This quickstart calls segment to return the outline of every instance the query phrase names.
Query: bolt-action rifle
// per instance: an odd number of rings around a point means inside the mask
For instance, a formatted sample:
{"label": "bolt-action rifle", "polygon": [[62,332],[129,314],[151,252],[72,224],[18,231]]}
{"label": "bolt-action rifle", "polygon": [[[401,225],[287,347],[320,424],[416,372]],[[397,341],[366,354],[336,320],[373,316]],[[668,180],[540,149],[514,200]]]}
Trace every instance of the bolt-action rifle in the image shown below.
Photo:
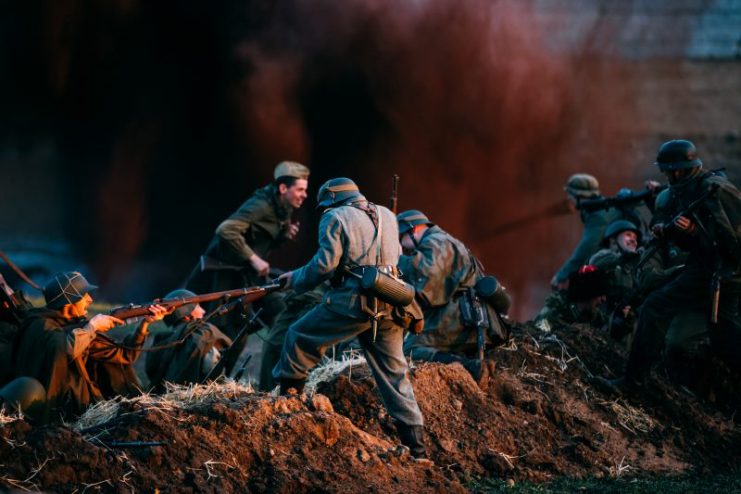
{"label": "bolt-action rifle", "polygon": [[595,199],[580,199],[577,204],[577,209],[587,212],[593,212],[613,208],[620,209],[635,205],[641,202],[646,202],[650,200],[668,187],[667,185],[662,185],[652,189],[646,189],[638,191],[634,191],[626,188],[622,189],[614,196],[594,198]]}

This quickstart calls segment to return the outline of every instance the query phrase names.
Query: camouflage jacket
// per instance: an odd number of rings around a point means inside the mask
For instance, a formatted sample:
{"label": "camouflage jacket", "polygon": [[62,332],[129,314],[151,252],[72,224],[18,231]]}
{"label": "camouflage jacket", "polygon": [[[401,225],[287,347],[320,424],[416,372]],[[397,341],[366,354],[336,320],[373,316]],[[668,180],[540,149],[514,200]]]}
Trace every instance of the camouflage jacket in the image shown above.
{"label": "camouflage jacket", "polygon": [[602,328],[608,321],[608,317],[602,310],[598,309],[593,312],[580,310],[576,305],[568,299],[566,290],[560,290],[549,294],[545,301],[544,306],[535,318],[534,323],[541,328],[545,321],[552,328],[561,328],[575,324],[589,324],[596,328]]}
{"label": "camouflage jacket", "polygon": [[[325,281],[334,280],[334,286],[324,295],[324,303],[330,311],[352,317],[365,318],[361,306],[361,295],[358,281],[351,276],[340,282],[346,268],[367,265],[381,265],[397,267],[400,251],[398,228],[395,215],[388,208],[378,205],[374,205],[363,200],[355,203],[342,205],[326,210],[320,220],[318,237],[319,247],[317,252],[307,264],[293,272],[292,286],[296,293],[300,294],[312,289]],[[376,208],[380,233],[367,213],[359,207]]]}
{"label": "camouflage jacket", "polygon": [[285,207],[279,203],[276,189],[274,185],[269,185],[263,188],[259,189],[230,216],[217,227],[215,234],[206,252],[207,255],[225,264],[238,266],[247,265],[250,258],[254,253],[264,259],[277,247],[287,239],[286,235],[289,227],[293,209]]}
{"label": "camouflage jacket", "polygon": [[[415,287],[417,299],[424,312],[424,331],[418,335],[409,334],[405,340],[405,351],[415,347],[431,347],[442,351],[465,352],[476,348],[476,332],[464,327],[461,321],[461,312],[459,302],[460,295],[465,288],[474,286],[476,282],[483,274],[483,270],[479,262],[469,251],[463,243],[437,226],[432,226],[426,230],[415,251],[409,255],[402,255],[399,261],[399,266],[404,279]],[[502,322],[490,307],[489,318],[497,326]]]}
{"label": "camouflage jacket", "polygon": [[604,237],[604,232],[609,224],[623,217],[621,212],[613,208],[606,211],[603,210],[592,212],[581,211],[581,218],[584,228],[581,239],[570,257],[559,270],[555,278],[560,282],[566,281],[571,273],[576,272],[582,265],[586,264],[589,258],[600,249],[601,243]]}
{"label": "camouflage jacket", "polygon": [[657,199],[656,221],[667,222],[706,191],[712,183],[719,185],[719,189],[704,201],[702,205],[695,211],[693,220],[699,225],[694,235],[686,235],[679,233],[675,236],[678,245],[689,252],[688,263],[698,263],[713,272],[720,266],[722,272],[741,274],[741,193],[724,175],[707,171],[702,171],[695,176],[676,184],[671,185],[669,189],[663,190]]}

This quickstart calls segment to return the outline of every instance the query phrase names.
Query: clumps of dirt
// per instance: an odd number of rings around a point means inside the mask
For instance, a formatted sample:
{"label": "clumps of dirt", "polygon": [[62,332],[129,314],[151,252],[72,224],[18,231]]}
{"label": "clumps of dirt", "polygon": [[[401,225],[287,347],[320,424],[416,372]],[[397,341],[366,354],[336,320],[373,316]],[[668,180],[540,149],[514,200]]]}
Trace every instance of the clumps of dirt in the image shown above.
{"label": "clumps of dirt", "polygon": [[[607,396],[591,384],[593,375],[617,375],[625,363],[625,351],[606,335],[590,328],[577,326],[560,333],[545,333],[525,324],[515,330],[515,338],[508,347],[490,351],[488,358],[495,360],[497,372],[483,391],[460,365],[421,364],[412,372],[415,392],[425,417],[429,451],[436,465],[466,483],[473,475],[544,481],[558,476],[585,477],[727,471],[741,466],[741,434],[732,410],[725,414],[717,406],[667,382],[659,371],[632,397]],[[316,388],[332,400],[336,411],[350,418],[357,425],[373,435],[390,434],[393,429],[377,397],[373,379],[355,369],[351,380],[345,374]]]}
{"label": "clumps of dirt", "polygon": [[354,426],[348,419],[334,412],[331,403],[320,394],[276,398],[258,393],[248,392],[185,407],[156,405],[151,398],[145,407],[140,399],[118,402],[115,416],[78,432],[68,427],[31,428],[25,421],[15,421],[0,429],[1,482],[3,486],[30,489],[50,489],[63,492],[95,487],[105,491],[151,491],[156,488],[161,492],[415,492],[464,491],[461,485],[448,479],[436,468],[416,463],[396,441],[370,435]]}
{"label": "clumps of dirt", "polygon": [[33,428],[24,421],[9,417],[0,429],[0,485],[10,488],[43,489],[65,492],[95,488],[106,492],[157,489],[162,492],[306,492],[463,492],[465,484],[479,476],[544,482],[558,476],[583,477],[725,472],[741,468],[741,432],[729,403],[717,404],[670,383],[660,368],[640,391],[626,397],[608,396],[592,385],[592,375],[618,375],[625,361],[625,350],[601,332],[578,326],[546,334],[532,326],[517,326],[509,345],[491,351],[486,357],[496,362],[495,373],[480,387],[460,365],[418,364],[411,370],[414,389],[426,421],[427,445],[434,466],[417,463],[398,444],[395,429],[382,404],[366,364],[351,360],[337,367],[337,377],[323,376],[312,395],[277,397],[256,392],[233,383],[210,387],[174,388],[163,397],[147,396],[99,404],[75,424]]}

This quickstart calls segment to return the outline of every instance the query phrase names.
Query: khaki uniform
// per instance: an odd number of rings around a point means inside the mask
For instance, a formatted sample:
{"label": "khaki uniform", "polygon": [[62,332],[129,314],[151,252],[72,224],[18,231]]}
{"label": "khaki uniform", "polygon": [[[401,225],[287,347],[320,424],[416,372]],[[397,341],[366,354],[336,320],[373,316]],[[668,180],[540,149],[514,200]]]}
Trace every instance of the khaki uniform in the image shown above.
{"label": "khaki uniform", "polygon": [[46,389],[48,404],[52,413],[81,414],[87,406],[97,401],[120,395],[129,396],[138,394],[141,384],[132,366],[139,356],[146,336],[137,332],[125,337],[123,344],[130,349],[118,347],[106,336],[85,328],[86,320],[75,322],[64,319],[59,311],[44,309],[34,309],[23,323],[16,358],[16,375],[36,378]]}
{"label": "khaki uniform", "polygon": [[[279,364],[274,368],[274,378],[287,381],[303,381],[309,371],[319,363],[328,348],[357,337],[376,381],[382,399],[391,417],[408,426],[422,426],[423,419],[407,374],[408,367],[402,351],[403,328],[388,315],[380,317],[375,340],[369,316],[363,309],[369,300],[361,293],[357,278],[345,274],[345,268],[380,265],[389,268],[396,267],[400,253],[398,229],[395,215],[385,207],[371,205],[364,200],[328,209],[323,213],[319,227],[319,249],[310,262],[293,273],[292,286],[297,293],[303,293],[328,280],[333,280],[332,288],[325,295],[322,302],[289,327]],[[377,210],[378,232],[368,214],[355,205]],[[379,303],[380,308],[389,308]]]}

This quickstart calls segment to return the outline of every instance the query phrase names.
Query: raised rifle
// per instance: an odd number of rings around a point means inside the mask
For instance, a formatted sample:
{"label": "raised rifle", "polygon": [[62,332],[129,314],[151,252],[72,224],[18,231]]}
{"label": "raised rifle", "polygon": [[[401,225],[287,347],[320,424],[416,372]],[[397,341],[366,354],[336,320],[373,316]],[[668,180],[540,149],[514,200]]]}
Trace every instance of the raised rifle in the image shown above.
{"label": "raised rifle", "polygon": [[245,305],[259,300],[271,293],[280,289],[281,285],[277,283],[273,283],[265,285],[217,292],[208,293],[191,297],[184,297],[172,299],[156,299],[151,302],[137,305],[131,304],[114,308],[109,311],[109,315],[123,320],[146,316],[150,314],[150,307],[154,305],[159,305],[167,309],[175,309],[181,306],[189,304],[200,304],[217,301],[224,303],[238,300]]}
{"label": "raised rifle", "polygon": [[395,214],[397,214],[398,204],[398,194],[399,178],[400,178],[398,174],[394,174],[392,180],[392,191],[390,201],[390,210]]}
{"label": "raised rifle", "polygon": [[613,208],[620,209],[635,205],[641,202],[647,202],[669,186],[662,185],[652,189],[646,189],[638,191],[634,191],[626,188],[620,190],[615,196],[603,197],[592,199],[580,199],[576,205],[577,209],[587,212],[593,212]]}

